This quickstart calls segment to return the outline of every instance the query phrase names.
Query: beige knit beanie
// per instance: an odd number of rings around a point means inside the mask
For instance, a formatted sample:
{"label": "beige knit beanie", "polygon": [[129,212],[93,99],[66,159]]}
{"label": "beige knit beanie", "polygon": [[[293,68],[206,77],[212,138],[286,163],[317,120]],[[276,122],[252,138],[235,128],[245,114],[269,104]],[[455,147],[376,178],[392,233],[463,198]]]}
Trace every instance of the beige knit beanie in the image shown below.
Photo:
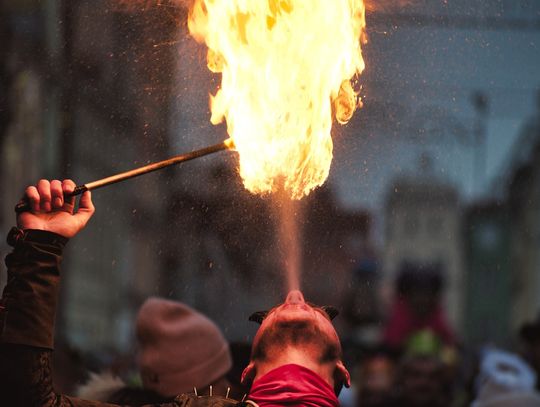
{"label": "beige knit beanie", "polygon": [[139,347],[138,361],[144,387],[152,390],[165,397],[171,397],[183,393],[192,392],[194,388],[203,388],[213,383],[226,374],[232,366],[232,361],[228,344],[220,330],[210,319],[182,303],[153,297],[147,300],[142,306],[137,317],[136,332]]}

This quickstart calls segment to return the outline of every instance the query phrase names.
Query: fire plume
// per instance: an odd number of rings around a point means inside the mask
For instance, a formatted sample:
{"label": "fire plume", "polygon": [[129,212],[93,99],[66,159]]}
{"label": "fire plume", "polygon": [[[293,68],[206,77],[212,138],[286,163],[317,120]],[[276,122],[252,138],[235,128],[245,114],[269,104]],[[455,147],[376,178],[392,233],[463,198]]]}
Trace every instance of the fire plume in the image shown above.
{"label": "fire plume", "polygon": [[324,182],[328,175],[332,158],[332,144],[331,131],[333,116],[341,124],[349,121],[360,101],[350,82],[365,69],[360,49],[365,25],[365,8],[363,0],[196,0],[190,10],[188,24],[191,35],[208,46],[208,69],[222,74],[221,86],[215,95],[211,97],[211,122],[216,125],[226,119],[228,132],[239,152],[240,172],[246,188],[254,193],[266,193],[282,189],[293,198],[299,199]]}

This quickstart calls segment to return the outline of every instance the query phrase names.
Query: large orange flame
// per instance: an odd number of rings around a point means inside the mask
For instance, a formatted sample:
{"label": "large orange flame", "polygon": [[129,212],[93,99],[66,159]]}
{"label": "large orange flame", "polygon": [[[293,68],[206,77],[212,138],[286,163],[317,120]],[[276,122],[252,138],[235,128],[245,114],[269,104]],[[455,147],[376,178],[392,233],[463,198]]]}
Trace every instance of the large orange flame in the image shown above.
{"label": "large orange flame", "polygon": [[216,124],[226,120],[229,133],[240,155],[240,173],[247,189],[255,193],[267,193],[282,187],[292,198],[299,199],[324,182],[328,175],[332,157],[331,127],[333,114],[339,123],[347,123],[360,101],[350,81],[365,68],[361,53],[361,39],[365,25],[365,9],[363,0],[195,0],[188,21],[189,29],[194,38],[208,45],[208,66],[211,71],[223,73],[221,87],[211,99],[212,123]]}

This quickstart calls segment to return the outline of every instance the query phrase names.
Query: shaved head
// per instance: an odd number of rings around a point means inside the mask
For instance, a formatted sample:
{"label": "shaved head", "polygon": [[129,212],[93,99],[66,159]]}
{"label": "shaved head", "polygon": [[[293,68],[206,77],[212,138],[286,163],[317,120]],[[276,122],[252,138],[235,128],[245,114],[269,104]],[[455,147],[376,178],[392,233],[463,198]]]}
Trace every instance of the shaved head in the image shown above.
{"label": "shaved head", "polygon": [[250,364],[244,369],[242,376],[242,382],[247,383],[263,376],[277,367],[289,364],[298,364],[315,372],[334,388],[335,393],[339,394],[342,385],[350,386],[350,375],[341,360],[341,345],[336,331],[331,321],[336,313],[331,311],[329,307],[320,307],[305,302],[303,295],[299,290],[292,290],[287,296],[284,303],[275,307],[269,311],[255,313],[253,320],[262,324],[254,337]]}

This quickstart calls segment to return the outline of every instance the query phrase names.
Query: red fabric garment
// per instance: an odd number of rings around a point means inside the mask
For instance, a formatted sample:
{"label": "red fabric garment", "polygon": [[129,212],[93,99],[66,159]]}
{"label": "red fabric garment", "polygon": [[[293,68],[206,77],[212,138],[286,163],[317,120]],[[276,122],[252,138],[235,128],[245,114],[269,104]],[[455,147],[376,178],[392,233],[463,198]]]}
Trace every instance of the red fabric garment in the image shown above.
{"label": "red fabric garment", "polygon": [[331,386],[317,374],[311,370],[299,365],[293,364],[288,364],[275,369],[266,374],[254,382],[248,398],[262,407],[288,406],[333,407],[339,407],[339,402]]}
{"label": "red fabric garment", "polygon": [[439,305],[425,318],[421,319],[413,313],[412,309],[405,299],[400,299],[394,303],[390,317],[383,334],[383,342],[392,347],[398,348],[403,346],[410,335],[421,330],[429,329],[447,345],[455,345],[455,337],[447,321],[441,306]]}

